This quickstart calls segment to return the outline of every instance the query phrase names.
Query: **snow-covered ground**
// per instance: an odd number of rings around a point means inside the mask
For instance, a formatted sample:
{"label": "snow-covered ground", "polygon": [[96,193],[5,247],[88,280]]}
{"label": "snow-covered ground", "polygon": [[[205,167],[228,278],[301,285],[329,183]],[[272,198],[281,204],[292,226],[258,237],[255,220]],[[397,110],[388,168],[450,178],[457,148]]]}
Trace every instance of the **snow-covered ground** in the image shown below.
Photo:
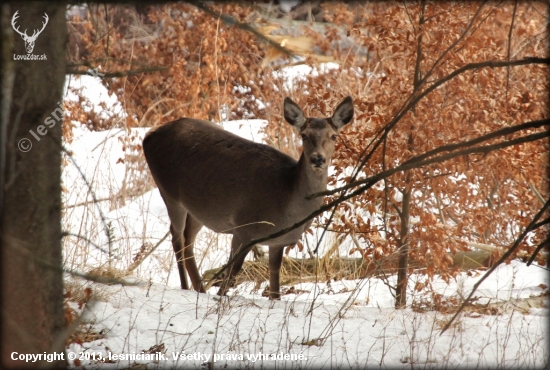
{"label": "snow-covered ground", "polygon": [[[83,319],[105,338],[82,344],[70,344],[68,355],[77,357],[85,368],[120,369],[145,363],[147,368],[271,368],[365,368],[378,367],[401,368],[540,368],[548,365],[548,318],[550,311],[539,303],[520,307],[516,300],[540,295],[550,283],[546,270],[516,261],[499,267],[481,286],[475,295],[481,305],[508,300],[508,305],[491,314],[464,312],[450,329],[441,335],[441,328],[450,320],[451,314],[410,308],[395,311],[393,295],[387,285],[395,285],[395,275],[386,281],[376,278],[353,281],[324,281],[294,285],[296,294],[284,295],[281,301],[272,302],[260,296],[266,282],[259,289],[249,282],[230,290],[229,296],[219,300],[215,287],[205,294],[180,290],[169,236],[126,280],[137,284],[130,286],[97,284],[80,280],[100,297],[83,310]],[[95,133],[76,126],[73,142],[64,144],[72,154],[63,171],[65,213],[62,228],[72,234],[65,238],[65,268],[84,272],[109,266],[121,270],[127,269],[140,249],[157,244],[170,228],[164,204],[156,187],[137,197],[124,197],[121,192],[130,179],[131,165],[126,158],[136,154],[135,147],[148,129],[116,130]],[[224,264],[228,257],[230,238],[203,229],[197,238],[196,253],[201,272]],[[466,297],[484,272],[462,273],[448,284],[437,277],[433,284],[433,291],[445,299]],[[252,140],[261,141],[261,120],[223,122],[224,128]],[[408,306],[420,308],[419,303],[429,301],[431,296],[414,291],[416,281],[424,281],[425,277],[413,275],[409,281]],[[325,251],[331,240],[326,239],[320,249]],[[291,256],[302,257],[301,253],[292,250]],[[313,244],[318,237],[318,233],[310,237]]]}
{"label": "snow-covered ground", "polygon": [[[436,312],[416,312],[411,309],[395,310],[387,287],[376,278],[365,281],[343,281],[331,283],[330,289],[324,284],[302,284],[295,288],[310,291],[296,295],[285,295],[281,301],[275,302],[250,294],[250,287],[239,286],[239,293],[221,300],[214,294],[215,288],[204,295],[159,284],[132,286],[99,286],[106,301],[96,301],[84,315],[85,321],[94,323],[93,329],[104,334],[105,338],[81,345],[72,344],[67,351],[80,355],[107,358],[122,355],[138,356],[142,351],[163,353],[153,358],[124,358],[111,363],[82,361],[86,368],[119,369],[137,364],[147,364],[147,368],[207,368],[205,363],[214,361],[214,368],[365,368],[378,367],[401,368],[419,367],[438,368],[541,368],[548,365],[548,308],[534,308],[524,311],[491,315],[483,315],[471,312],[462,315],[450,329],[440,336],[440,331],[451,315]],[[476,295],[492,301],[496,298],[524,297],[541,292],[540,282],[548,282],[547,276],[539,269],[514,262],[499,268]],[[467,291],[479,277],[471,278],[464,275],[450,285],[440,282],[436,289],[446,296]]]}

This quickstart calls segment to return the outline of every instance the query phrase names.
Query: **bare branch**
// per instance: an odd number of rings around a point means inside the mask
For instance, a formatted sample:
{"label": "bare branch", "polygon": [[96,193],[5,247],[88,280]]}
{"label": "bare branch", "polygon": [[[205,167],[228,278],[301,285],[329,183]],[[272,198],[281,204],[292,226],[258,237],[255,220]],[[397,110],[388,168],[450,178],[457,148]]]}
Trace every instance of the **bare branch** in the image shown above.
{"label": "bare branch", "polygon": [[[494,138],[505,136],[524,130],[538,128],[550,125],[550,119],[533,121],[522,124],[504,128],[468,141],[454,144],[445,145],[432,150],[420,155],[411,158],[394,169],[406,167],[411,164],[423,162],[428,158],[440,153],[453,151],[458,149],[471,147]],[[330,195],[355,187],[359,185],[371,182],[373,178],[379,175],[394,170],[389,170],[379,173],[378,175],[350,183],[347,185],[328,191],[317,193],[309,197],[313,198],[319,196]]]}
{"label": "bare branch", "polygon": [[66,231],[62,232],[61,235],[62,239],[63,237],[72,236],[83,240],[95,247],[97,249],[110,256],[109,252],[103,249],[89,239],[79,234],[73,233]]}
{"label": "bare branch", "polygon": [[63,208],[64,210],[77,207],[84,206],[95,203],[96,200],[96,202],[111,201],[112,199],[112,197],[107,197],[103,198],[99,198],[94,201],[95,200],[88,200],[74,204],[65,206]]}
{"label": "bare branch", "polygon": [[110,57],[99,57],[96,58],[85,60],[75,63],[70,63],[67,60],[67,67],[70,68],[80,67],[84,66],[90,68],[94,68],[95,64],[107,64],[104,62],[113,62],[121,64],[125,64],[136,65],[144,67],[151,67],[149,64],[142,62],[134,60],[125,59]]}
{"label": "bare branch", "polygon": [[143,258],[138,261],[130,266],[127,271],[129,273],[133,271],[148,257],[153,253],[168,236],[171,232],[169,230],[157,243],[156,245],[151,248],[151,250],[146,253],[143,257]]}
{"label": "bare branch", "polygon": [[7,236],[3,236],[9,241],[6,246],[13,249],[25,257],[39,265],[53,270],[79,277],[92,281],[104,284],[121,284],[126,286],[139,285],[138,283],[130,282],[113,277],[107,277],[70,270],[66,269],[43,258],[38,258],[27,243],[15,238]]}
{"label": "bare branch", "polygon": [[[526,265],[529,266],[532,264],[536,257],[544,247],[550,246],[550,238],[548,238],[543,241],[543,242],[539,244],[534,252],[528,261]],[[548,218],[547,221],[549,220]]]}
{"label": "bare branch", "polygon": [[80,70],[71,68],[67,68],[66,74],[81,75],[87,75],[96,77],[98,76],[102,78],[115,78],[128,76],[145,73],[155,72],[168,70],[168,67],[162,66],[156,67],[151,67],[134,70],[121,71],[117,72],[104,72],[98,73],[93,71],[87,70]]}
{"label": "bare branch", "polygon": [[533,183],[534,182],[529,182],[529,184],[528,184],[530,188],[541,203],[542,204],[546,203],[545,202],[544,198],[542,196]]}

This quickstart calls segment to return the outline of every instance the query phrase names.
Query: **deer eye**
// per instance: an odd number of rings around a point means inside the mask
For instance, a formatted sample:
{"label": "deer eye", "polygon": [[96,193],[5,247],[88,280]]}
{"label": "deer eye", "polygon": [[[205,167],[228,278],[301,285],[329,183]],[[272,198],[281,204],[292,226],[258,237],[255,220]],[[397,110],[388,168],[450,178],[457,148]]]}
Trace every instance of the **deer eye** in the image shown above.
{"label": "deer eye", "polygon": [[331,137],[331,139],[335,141],[337,139],[337,135],[335,134],[334,133]]}
{"label": "deer eye", "polygon": [[307,135],[303,134],[302,133],[301,137],[303,141],[307,140],[308,139]]}

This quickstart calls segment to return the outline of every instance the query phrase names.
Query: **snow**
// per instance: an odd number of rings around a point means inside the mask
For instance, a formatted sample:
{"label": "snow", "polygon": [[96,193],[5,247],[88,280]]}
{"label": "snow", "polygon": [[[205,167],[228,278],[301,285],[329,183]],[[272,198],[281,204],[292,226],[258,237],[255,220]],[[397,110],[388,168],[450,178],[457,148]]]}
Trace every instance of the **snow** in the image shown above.
{"label": "snow", "polygon": [[282,12],[288,12],[292,10],[292,8],[293,8],[299,4],[300,4],[300,0],[283,0],[279,1],[279,6]]}
{"label": "snow", "polygon": [[[72,344],[68,351],[100,354],[104,357],[122,354],[136,354],[163,343],[166,358],[159,361],[134,361],[148,364],[148,368],[200,368],[215,358],[214,368],[310,368],[314,369],[372,367],[409,368],[412,364],[437,368],[463,366],[484,368],[498,365],[509,367],[536,368],[545,363],[548,354],[546,344],[548,309],[533,308],[528,314],[517,313],[497,315],[461,316],[456,325],[440,336],[440,328],[451,316],[435,312],[415,312],[411,309],[395,310],[388,289],[375,278],[369,281],[344,281],[332,283],[332,293],[322,284],[302,284],[295,288],[310,289],[311,293],[284,296],[281,301],[274,302],[247,294],[232,295],[221,300],[211,292],[204,294],[167,287],[159,284],[134,286],[111,286],[101,288],[109,298],[107,302],[96,302],[84,316],[85,321],[93,321],[95,330],[102,330],[106,338],[82,345]],[[543,291],[535,283],[548,280],[542,269],[526,268],[524,264],[514,261],[509,265],[501,266],[493,279],[485,284],[479,296],[525,296]],[[134,360],[111,363],[96,363],[93,367],[104,369],[124,368],[133,364]],[[258,353],[287,355],[287,358],[257,360]],[[454,285],[440,285],[442,294],[456,292]],[[465,288],[475,281],[464,276]],[[196,356],[190,359],[178,357],[182,353]],[[350,289],[349,293],[336,293],[343,287]],[[351,296],[356,296],[347,305],[343,302]],[[352,290],[357,286],[363,286],[357,294]],[[91,361],[83,364],[90,369]]]}
{"label": "snow", "polygon": [[[204,294],[179,289],[179,281],[169,237],[131,275],[122,279],[135,285],[106,285],[76,280],[85,286],[90,286],[98,297],[83,310],[83,322],[90,323],[94,331],[104,333],[104,338],[80,344],[72,343],[67,350],[68,356],[75,356],[86,369],[120,369],[145,363],[148,369],[183,368],[209,368],[209,361],[216,368],[292,368],[309,369],[387,367],[392,368],[463,368],[505,367],[510,368],[538,368],[548,365],[547,323],[549,314],[548,301],[525,310],[504,310],[498,314],[462,314],[451,328],[441,335],[441,329],[452,315],[436,311],[412,309],[414,303],[431,302],[430,294],[414,291],[416,282],[424,282],[424,276],[413,274],[409,280],[407,309],[394,310],[394,298],[387,284],[395,286],[396,277],[333,281],[306,282],[294,285],[298,293],[283,295],[281,301],[270,301],[260,295],[267,284],[244,283],[229,291],[228,297],[218,298],[215,286]],[[63,222],[64,230],[91,240],[95,245],[75,237],[65,237],[65,268],[85,272],[97,267],[127,268],[140,248],[147,243],[155,244],[169,231],[169,221],[164,204],[156,188],[119,204],[111,199],[121,192],[130,165],[121,159],[135,151],[130,145],[123,150],[121,141],[139,143],[148,129],[114,130],[94,133],[77,125],[74,129],[74,141],[64,144],[72,154],[63,170],[65,212]],[[535,265],[528,267],[519,260],[498,267],[474,294],[479,305],[539,296],[550,283],[547,271]],[[195,251],[201,272],[227,262],[230,238],[204,229],[198,235]],[[485,271],[463,272],[448,284],[437,276],[432,283],[433,291],[446,299],[466,297]],[[224,129],[254,141],[261,141],[262,120],[222,122]],[[326,236],[320,250],[325,251],[332,241]],[[309,241],[312,246],[320,236],[317,230]],[[88,81],[85,86],[99,90],[103,88]],[[302,253],[293,250],[290,256],[303,257]],[[152,348],[155,355],[142,354]],[[77,366],[72,357],[70,365]],[[103,99],[111,99],[103,92]],[[112,108],[118,103],[110,101]]]}
{"label": "snow", "polygon": [[[67,88],[69,86],[74,89],[82,90],[82,95],[87,97],[92,105],[95,112],[103,116],[103,118],[107,118],[106,113],[113,114],[125,115],[122,105],[114,94],[110,95],[107,90],[102,84],[100,79],[92,76],[84,75],[79,76],[71,76],[66,82],[66,93],[64,99],[67,100],[77,101],[77,95],[72,91]],[[100,105],[104,103],[104,108]]]}
{"label": "snow", "polygon": [[297,88],[301,81],[305,80],[307,75],[311,75],[316,76],[320,74],[326,73],[330,70],[339,68],[339,64],[330,62],[328,63],[322,63],[317,67],[313,67],[305,64],[288,67],[281,68],[281,70],[273,72],[274,79],[281,79],[285,81],[283,86],[287,91],[300,90],[302,94],[308,95],[308,92]]}

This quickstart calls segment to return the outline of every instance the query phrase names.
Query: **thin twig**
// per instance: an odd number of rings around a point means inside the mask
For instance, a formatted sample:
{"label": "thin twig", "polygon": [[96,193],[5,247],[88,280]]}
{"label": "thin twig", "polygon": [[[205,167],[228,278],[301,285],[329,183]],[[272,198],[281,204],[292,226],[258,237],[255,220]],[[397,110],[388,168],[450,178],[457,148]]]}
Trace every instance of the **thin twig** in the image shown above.
{"label": "thin twig", "polygon": [[112,258],[112,238],[110,237],[108,224],[105,216],[102,211],[94,191],[90,183],[82,170],[70,152],[66,149],[64,145],[55,138],[52,137],[62,150],[69,158],[73,163],[80,175],[82,179],[85,183],[92,197],[93,202],[96,206],[98,212],[100,216],[106,236],[108,241],[109,247],[109,253],[108,251],[109,258]]}
{"label": "thin twig", "polygon": [[[511,23],[508,36],[507,54],[507,58],[508,62],[510,60],[510,56],[512,37],[512,32],[513,30],[515,17],[518,3],[518,1],[516,0],[514,6]],[[508,103],[509,83],[510,72],[510,68],[507,68],[506,87],[506,104]]]}
{"label": "thin twig", "polygon": [[361,158],[366,153],[368,148],[372,146],[371,150],[365,155],[360,164],[356,167],[352,182],[360,172],[365,165],[393,128],[417,103],[433,91],[447,82],[467,71],[488,67],[493,68],[534,64],[543,64],[550,65],[550,58],[527,57],[523,59],[511,61],[488,61],[468,64],[458,69],[441,79],[435,82],[422,92],[417,94],[413,94],[408,97],[392,120],[378,131],[371,141],[363,151],[360,156]]}
{"label": "thin twig", "polygon": [[550,245],[550,238],[547,238],[537,246],[536,250],[534,252],[531,256],[526,265],[529,266],[532,264],[536,257],[544,247],[546,247]]}
{"label": "thin twig", "polygon": [[27,245],[29,244],[13,237],[5,236],[3,237],[7,242],[5,245],[19,253],[38,265],[59,272],[69,274],[73,276],[83,278],[87,280],[105,284],[119,284],[127,286],[132,286],[139,285],[139,283],[130,282],[113,277],[108,277],[85,273],[66,269],[61,266],[51,262],[43,258],[37,258],[35,254]]}
{"label": "thin twig", "polygon": [[97,249],[106,254],[109,255],[109,252],[103,249],[89,239],[79,234],[78,234],[65,231],[61,233],[61,237],[72,236],[76,237],[85,241],[93,246]]}
{"label": "thin twig", "polygon": [[127,271],[130,273],[136,269],[143,261],[153,253],[168,236],[171,232],[169,230],[157,243],[154,247],[143,256],[143,258],[136,263],[129,267]]}
{"label": "thin twig", "polygon": [[545,200],[544,199],[533,183],[534,182],[529,182],[529,184],[528,184],[530,188],[541,203],[542,204],[544,204]]}
{"label": "thin twig", "polygon": [[112,200],[112,197],[107,197],[105,198],[101,198],[94,200],[88,200],[78,203],[70,205],[63,206],[62,208],[65,210],[82,206],[86,206],[97,202],[110,201]]}

